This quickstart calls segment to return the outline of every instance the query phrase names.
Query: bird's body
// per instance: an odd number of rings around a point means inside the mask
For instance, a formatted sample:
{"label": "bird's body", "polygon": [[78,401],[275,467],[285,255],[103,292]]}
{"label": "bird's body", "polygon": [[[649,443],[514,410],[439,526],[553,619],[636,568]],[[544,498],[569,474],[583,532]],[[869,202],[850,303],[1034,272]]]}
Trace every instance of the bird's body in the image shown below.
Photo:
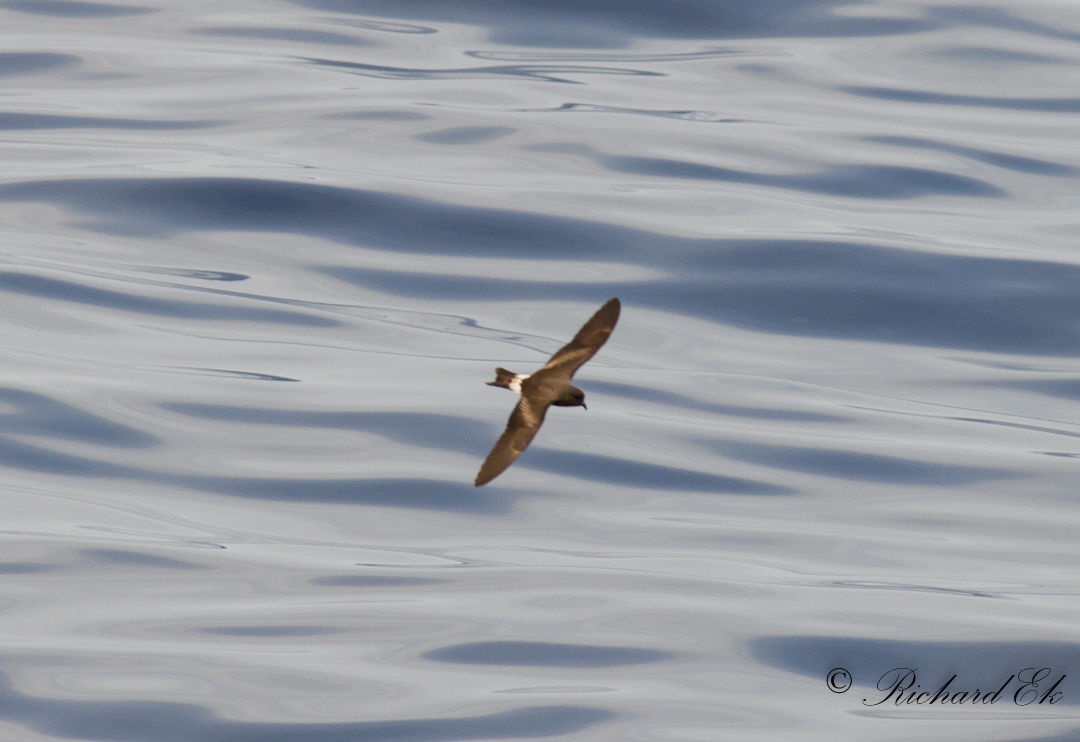
{"label": "bird's body", "polygon": [[496,368],[496,379],[487,384],[508,389],[521,395],[521,399],[510,417],[506,429],[486,459],[475,480],[475,486],[486,484],[504,471],[525,450],[542,424],[549,406],[585,406],[583,391],[569,383],[577,369],[591,358],[607,340],[618,319],[621,306],[618,298],[613,298],[597,311],[581,329],[571,342],[555,353],[544,367],[530,375],[517,374],[502,368]]}

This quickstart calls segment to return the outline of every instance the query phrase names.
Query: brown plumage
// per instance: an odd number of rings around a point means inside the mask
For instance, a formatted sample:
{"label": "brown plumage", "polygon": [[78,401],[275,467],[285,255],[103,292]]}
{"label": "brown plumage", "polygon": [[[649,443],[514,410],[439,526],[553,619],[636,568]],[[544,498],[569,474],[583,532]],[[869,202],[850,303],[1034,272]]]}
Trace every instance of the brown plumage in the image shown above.
{"label": "brown plumage", "polygon": [[584,393],[570,383],[574,373],[596,353],[608,339],[619,317],[621,305],[617,298],[613,298],[600,308],[567,345],[555,353],[543,368],[528,376],[521,376],[502,368],[496,368],[496,379],[488,384],[520,392],[521,399],[509,418],[506,429],[493,448],[479,471],[474,484],[478,487],[490,482],[512,464],[531,442],[542,423],[549,406],[585,406]]}

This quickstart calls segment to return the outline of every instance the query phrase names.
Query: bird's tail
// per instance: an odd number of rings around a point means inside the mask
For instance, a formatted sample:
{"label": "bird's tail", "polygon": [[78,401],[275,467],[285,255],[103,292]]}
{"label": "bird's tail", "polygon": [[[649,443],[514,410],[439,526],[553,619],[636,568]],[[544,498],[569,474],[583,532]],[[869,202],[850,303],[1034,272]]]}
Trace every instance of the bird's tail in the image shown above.
{"label": "bird's tail", "polygon": [[487,382],[487,385],[510,389],[510,382],[515,379],[517,375],[513,372],[500,367],[495,369],[497,375],[495,380],[491,382]]}

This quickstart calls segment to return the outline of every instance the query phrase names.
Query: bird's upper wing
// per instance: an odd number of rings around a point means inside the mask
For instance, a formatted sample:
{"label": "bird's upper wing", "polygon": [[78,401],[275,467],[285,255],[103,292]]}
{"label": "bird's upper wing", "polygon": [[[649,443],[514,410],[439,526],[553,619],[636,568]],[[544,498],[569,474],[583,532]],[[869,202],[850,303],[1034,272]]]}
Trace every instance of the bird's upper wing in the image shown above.
{"label": "bird's upper wing", "polygon": [[591,358],[608,339],[619,317],[621,306],[618,298],[613,298],[601,307],[583,326],[569,343],[554,354],[542,370],[565,373],[568,378],[572,378],[577,369]]}
{"label": "bird's upper wing", "polygon": [[506,429],[489,454],[473,483],[478,487],[487,483],[496,477],[512,464],[531,442],[542,423],[550,402],[523,396],[510,416]]}

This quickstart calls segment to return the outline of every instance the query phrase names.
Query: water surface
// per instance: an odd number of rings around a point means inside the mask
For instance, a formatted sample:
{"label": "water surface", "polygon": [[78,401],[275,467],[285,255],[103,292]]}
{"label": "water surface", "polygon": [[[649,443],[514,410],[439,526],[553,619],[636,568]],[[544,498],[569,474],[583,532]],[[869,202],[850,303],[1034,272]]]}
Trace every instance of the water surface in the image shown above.
{"label": "water surface", "polygon": [[[174,740],[778,739],[893,739],[937,734],[967,740],[1067,740],[1079,734],[1075,473],[1080,451],[1080,263],[1076,260],[1080,13],[1069,3],[843,4],[830,0],[581,2],[316,0],[227,3],[1,1],[4,170],[0,183],[0,482],[3,488],[0,723],[7,739]],[[486,384],[497,365],[526,373],[538,367],[613,295],[624,308],[612,340],[576,377],[590,408],[553,409],[532,447],[490,486],[471,484],[516,400]],[[920,688],[988,691],[1029,668],[1049,668],[1042,691],[1064,674],[1055,703],[1016,704],[1012,688],[994,704],[877,704],[879,678],[898,666],[917,670]],[[831,693],[826,675],[843,667],[852,689]]]}

